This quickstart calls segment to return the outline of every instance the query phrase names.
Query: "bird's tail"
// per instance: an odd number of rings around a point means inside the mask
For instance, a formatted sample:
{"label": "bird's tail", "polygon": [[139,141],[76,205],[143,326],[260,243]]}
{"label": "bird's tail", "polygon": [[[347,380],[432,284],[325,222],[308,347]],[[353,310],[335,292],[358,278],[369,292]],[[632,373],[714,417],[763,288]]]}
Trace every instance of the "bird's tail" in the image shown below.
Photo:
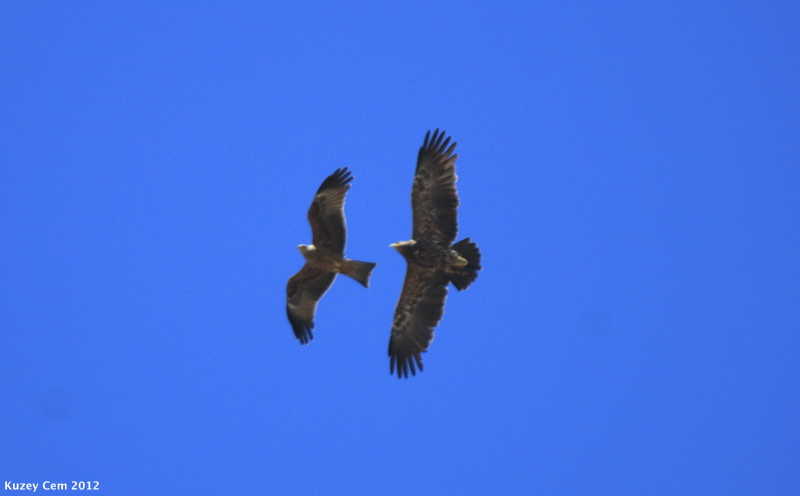
{"label": "bird's tail", "polygon": [[446,273],[452,284],[460,291],[466,289],[478,276],[477,271],[481,270],[481,254],[477,245],[468,238],[465,238],[451,247],[454,250],[463,258],[467,260],[467,265],[462,267],[451,267]]}
{"label": "bird's tail", "polygon": [[377,264],[375,263],[352,260],[348,259],[343,265],[342,269],[342,273],[361,283],[365,287],[369,287],[369,281],[372,271]]}

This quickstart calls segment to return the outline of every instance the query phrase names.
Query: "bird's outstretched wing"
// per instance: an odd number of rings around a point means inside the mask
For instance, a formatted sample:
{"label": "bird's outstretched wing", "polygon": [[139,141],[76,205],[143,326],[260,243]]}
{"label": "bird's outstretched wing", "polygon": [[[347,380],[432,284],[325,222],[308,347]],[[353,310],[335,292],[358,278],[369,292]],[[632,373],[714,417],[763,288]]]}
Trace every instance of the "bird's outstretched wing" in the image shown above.
{"label": "bird's outstretched wing", "polygon": [[398,377],[408,377],[409,371],[413,376],[416,372],[415,365],[421,372],[423,369],[421,355],[433,340],[434,327],[438,324],[443,314],[447,290],[448,279],[442,271],[427,268],[409,262],[402,292],[396,310],[389,345],[388,353],[390,357],[390,373],[394,373],[396,367]]}
{"label": "bird's outstretched wing", "polygon": [[295,335],[302,344],[308,344],[313,338],[314,318],[318,302],[331,286],[337,274],[311,266],[307,262],[300,271],[289,279],[287,287],[287,314]]}
{"label": "bird's outstretched wing", "polygon": [[453,142],[449,147],[450,137],[445,138],[445,134],[437,129],[432,136],[428,130],[423,145],[420,149],[412,191],[413,230],[412,239],[427,239],[449,247],[457,235],[457,209],[459,201],[455,185],[457,178],[455,171],[455,162],[458,155],[453,153],[457,143]]}
{"label": "bird's outstretched wing", "polygon": [[346,242],[346,226],[344,212],[344,205],[345,197],[353,177],[347,168],[340,168],[324,180],[317,192],[308,211],[308,219],[311,226],[313,238],[312,242],[315,246],[329,249],[343,255]]}

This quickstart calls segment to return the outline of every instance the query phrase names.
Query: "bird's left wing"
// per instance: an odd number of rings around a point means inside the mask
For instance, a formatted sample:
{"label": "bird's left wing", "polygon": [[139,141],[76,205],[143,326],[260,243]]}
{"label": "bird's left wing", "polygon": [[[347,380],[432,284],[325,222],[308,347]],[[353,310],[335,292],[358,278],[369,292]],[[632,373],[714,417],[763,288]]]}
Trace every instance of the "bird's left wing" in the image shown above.
{"label": "bird's left wing", "polygon": [[331,286],[337,274],[311,266],[307,262],[300,271],[289,279],[287,287],[287,315],[295,335],[302,344],[308,344],[313,338],[314,318],[318,302]]}
{"label": "bird's left wing", "polygon": [[396,309],[388,351],[390,358],[390,373],[394,373],[396,367],[398,377],[408,377],[408,373],[415,375],[415,365],[422,371],[421,353],[426,351],[433,338],[434,328],[439,322],[443,314],[447,290],[448,279],[442,271],[426,268],[409,262],[403,289]]}

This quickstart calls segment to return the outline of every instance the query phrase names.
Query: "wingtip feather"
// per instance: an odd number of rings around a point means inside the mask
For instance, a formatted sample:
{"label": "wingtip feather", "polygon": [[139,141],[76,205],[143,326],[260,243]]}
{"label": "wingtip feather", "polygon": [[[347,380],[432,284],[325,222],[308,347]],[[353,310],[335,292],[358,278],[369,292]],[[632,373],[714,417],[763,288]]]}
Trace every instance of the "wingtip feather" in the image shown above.
{"label": "wingtip feather", "polygon": [[353,181],[354,177],[347,167],[338,168],[322,182],[317,192],[317,194],[327,190],[345,187],[349,188],[349,184]]}

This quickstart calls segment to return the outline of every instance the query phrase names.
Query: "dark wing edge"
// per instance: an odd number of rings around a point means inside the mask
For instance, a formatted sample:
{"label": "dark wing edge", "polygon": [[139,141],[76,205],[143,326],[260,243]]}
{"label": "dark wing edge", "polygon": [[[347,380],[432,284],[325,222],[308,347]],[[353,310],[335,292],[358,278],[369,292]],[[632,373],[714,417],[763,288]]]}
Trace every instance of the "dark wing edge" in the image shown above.
{"label": "dark wing edge", "polygon": [[432,136],[429,130],[419,153],[414,182],[412,188],[413,231],[412,235],[413,239],[427,238],[448,246],[455,239],[457,232],[457,209],[459,201],[455,184],[457,180],[455,164],[458,155],[453,153],[457,143],[450,144],[451,137],[445,137],[445,132],[437,129]]}
{"label": "dark wing edge", "polygon": [[337,274],[305,264],[301,270],[289,279],[287,286],[287,315],[296,337],[304,345],[308,344],[313,338],[314,319],[318,302],[331,286]]}
{"label": "dark wing edge", "polygon": [[394,374],[396,368],[398,378],[407,378],[409,373],[416,376],[416,369],[423,370],[421,353],[426,351],[433,339],[434,329],[443,315],[448,283],[447,276],[441,271],[425,268],[415,264],[409,264],[402,292],[396,310],[388,350],[390,361],[390,374]]}
{"label": "dark wing edge", "polygon": [[344,213],[344,203],[346,194],[350,187],[353,177],[346,167],[338,169],[323,181],[314,198],[308,212],[308,218],[312,231],[312,242],[315,246],[327,248],[343,255],[346,242],[346,223]]}

